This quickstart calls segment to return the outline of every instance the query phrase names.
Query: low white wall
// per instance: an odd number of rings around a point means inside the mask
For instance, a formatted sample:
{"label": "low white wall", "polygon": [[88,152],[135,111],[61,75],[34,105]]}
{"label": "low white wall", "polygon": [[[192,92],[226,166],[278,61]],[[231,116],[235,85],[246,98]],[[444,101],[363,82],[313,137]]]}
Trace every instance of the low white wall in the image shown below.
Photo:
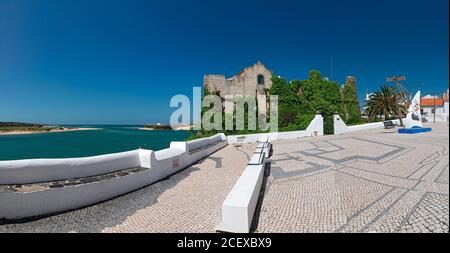
{"label": "low white wall", "polygon": [[152,183],[158,180],[158,171],[150,169],[133,174],[108,180],[60,188],[54,188],[46,190],[23,193],[17,192],[6,192],[0,193],[0,218],[13,219],[17,219],[42,215],[69,210],[86,206],[97,203],[140,188],[144,186]]}
{"label": "low white wall", "polygon": [[[382,122],[377,122],[358,125],[351,126],[347,126],[346,124],[339,115],[335,115],[333,116],[334,126],[334,133],[335,135],[344,133],[349,132],[378,128],[382,129],[383,127],[384,129],[384,123]],[[391,120],[395,125],[399,125],[400,123],[398,119],[394,120]]]}
{"label": "low white wall", "polygon": [[265,165],[265,154],[263,150],[254,154],[249,162],[249,163],[228,195],[222,205],[222,219],[220,224],[218,225],[217,230],[226,232],[243,233],[249,233],[260,192],[263,180]]}
{"label": "low white wall", "polygon": [[252,143],[266,141],[267,139],[270,141],[292,139],[307,137],[312,137],[319,136],[323,135],[323,117],[320,115],[316,115],[309,125],[306,130],[297,131],[281,132],[265,133],[257,134],[239,135],[235,135],[227,136],[228,142],[229,144],[242,143]]}
{"label": "low white wall", "polygon": [[211,144],[219,142],[223,140],[225,135],[223,134],[217,134],[215,135],[210,137],[198,139],[197,140],[189,141],[187,143],[187,147],[189,150],[193,150],[198,149]]}
{"label": "low white wall", "polygon": [[124,169],[136,167],[140,166],[139,150],[135,150],[125,152],[103,155],[79,158],[53,159],[34,159],[7,161],[0,161],[0,184],[21,184],[62,180],[70,178],[74,178],[85,177],[108,173]]}
{"label": "low white wall", "polygon": [[[59,188],[54,188],[29,192],[0,192],[0,218],[13,219],[42,215],[78,208],[93,204],[120,195],[127,193],[165,178],[189,166],[199,160],[222,148],[227,145],[226,139],[223,134],[219,134],[218,137],[212,138],[197,147],[200,151],[190,154],[188,147],[188,142],[172,142],[170,148],[154,152],[154,151],[141,149],[122,153],[124,161],[120,160],[121,166],[114,166],[115,168],[122,167],[126,169],[140,166],[148,169],[136,173],[101,181]],[[77,169],[76,164],[71,164],[71,167],[57,167],[58,171],[65,172],[60,174],[63,179],[72,178],[68,176],[73,176],[72,171]],[[98,167],[90,167],[91,171],[95,171],[94,175],[104,174],[112,171],[105,171],[105,173],[97,173],[107,167],[112,160],[107,160],[107,163],[97,163]],[[40,166],[37,172],[47,171],[44,163],[40,162]],[[7,177],[3,177],[2,170],[0,174],[3,181],[10,182]],[[32,172],[27,178],[31,178],[36,179]],[[32,165],[34,161],[42,159],[34,159],[28,161]],[[51,164],[53,159],[44,159]],[[211,139],[218,141],[212,144]],[[112,154],[115,158],[117,154]]]}

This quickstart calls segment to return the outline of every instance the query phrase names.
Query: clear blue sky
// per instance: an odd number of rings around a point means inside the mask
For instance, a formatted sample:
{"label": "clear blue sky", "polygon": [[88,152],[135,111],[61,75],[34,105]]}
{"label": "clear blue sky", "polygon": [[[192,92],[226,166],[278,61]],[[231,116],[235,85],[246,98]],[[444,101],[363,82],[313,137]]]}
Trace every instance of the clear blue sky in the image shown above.
{"label": "clear blue sky", "polygon": [[360,99],[367,89],[372,92],[385,82],[385,77],[392,75],[407,75],[405,86],[413,93],[419,88],[425,93],[440,93],[448,88],[449,0],[386,0],[382,0],[256,1],[193,1],[172,0],[156,1],[72,1],[62,0],[48,1],[0,0],[0,121],[13,121],[67,124],[137,124],[168,121],[173,108],[169,108],[170,98],[177,93],[192,94],[192,86],[202,86],[204,73],[226,74],[230,76],[259,60],[276,73],[289,79],[305,79],[309,70],[317,69],[329,77],[329,61],[333,59],[333,78],[342,83],[347,75],[355,75],[357,79]]}

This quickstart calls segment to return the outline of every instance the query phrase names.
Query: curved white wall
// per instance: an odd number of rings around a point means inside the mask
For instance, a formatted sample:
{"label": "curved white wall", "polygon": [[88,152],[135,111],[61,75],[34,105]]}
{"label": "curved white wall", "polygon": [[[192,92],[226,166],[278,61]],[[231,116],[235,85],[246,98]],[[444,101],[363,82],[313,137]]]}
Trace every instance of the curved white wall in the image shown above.
{"label": "curved white wall", "polygon": [[306,130],[296,131],[281,132],[263,133],[259,134],[237,135],[232,135],[227,137],[229,144],[240,143],[249,143],[262,142],[267,140],[272,141],[278,140],[295,139],[299,138],[320,136],[323,135],[323,117],[320,115],[316,115],[310,123]]}
{"label": "curved white wall", "polygon": [[49,189],[41,191],[23,193],[19,192],[8,192],[0,193],[0,218],[17,219],[54,213],[82,207],[97,203],[134,190],[157,181],[157,176],[154,171],[149,170],[145,170],[138,173],[103,181],[94,182],[80,185]]}
{"label": "curved white wall", "polygon": [[224,134],[217,134],[215,135],[210,137],[198,139],[197,140],[189,141],[187,143],[187,147],[189,150],[193,150],[201,148],[205,146],[210,145],[214,143],[220,142],[220,141],[224,140]]}
{"label": "curved white wall", "polygon": [[140,166],[139,154],[138,150],[124,152],[104,155],[79,158],[53,159],[34,159],[7,161],[0,161],[0,184],[21,184],[62,180],[70,178],[74,178],[85,177],[108,173],[124,169],[136,167]]}
{"label": "curved white wall", "polygon": [[[377,122],[358,125],[351,126],[347,126],[346,124],[339,115],[335,115],[333,116],[334,124],[334,133],[335,135],[344,133],[349,132],[378,128],[384,128],[384,123],[382,122]],[[399,125],[400,123],[398,119],[396,120],[392,120],[393,124]]]}
{"label": "curved white wall", "polygon": [[[35,181],[52,181],[56,180],[104,174],[119,170],[137,167],[143,167],[148,169],[136,173],[100,181],[59,188],[52,188],[43,190],[27,192],[0,192],[0,218],[13,219],[43,215],[83,207],[127,193],[165,178],[185,168],[227,145],[226,138],[222,133],[204,140],[199,139],[194,146],[200,150],[190,153],[188,147],[190,142],[172,142],[170,148],[158,151],[144,150],[143,149],[108,155],[83,158],[57,159],[36,159],[2,162],[3,168],[0,173],[3,184],[17,184],[12,182]],[[56,171],[56,175],[51,174]],[[15,170],[18,174],[14,175]]]}

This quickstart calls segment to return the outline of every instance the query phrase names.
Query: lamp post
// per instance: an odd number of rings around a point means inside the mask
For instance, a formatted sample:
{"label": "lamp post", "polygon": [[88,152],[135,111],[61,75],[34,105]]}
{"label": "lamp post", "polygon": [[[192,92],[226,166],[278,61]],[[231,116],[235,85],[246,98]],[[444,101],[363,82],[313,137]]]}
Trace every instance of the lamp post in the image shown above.
{"label": "lamp post", "polygon": [[434,119],[433,123],[436,123],[436,96],[433,96],[433,106],[434,110],[433,115]]}

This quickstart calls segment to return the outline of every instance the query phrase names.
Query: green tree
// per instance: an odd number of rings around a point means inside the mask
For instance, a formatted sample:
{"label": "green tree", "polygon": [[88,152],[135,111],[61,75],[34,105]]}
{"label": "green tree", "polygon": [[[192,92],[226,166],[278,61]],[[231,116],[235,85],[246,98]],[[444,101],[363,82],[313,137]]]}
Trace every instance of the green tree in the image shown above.
{"label": "green tree", "polygon": [[355,87],[351,82],[346,82],[342,89],[342,104],[343,120],[347,123],[353,123],[360,122],[361,120],[361,113],[358,99]]}
{"label": "green tree", "polygon": [[301,81],[301,85],[302,97],[309,103],[308,107],[309,113],[313,113],[320,112],[324,118],[324,132],[327,134],[333,134],[333,126],[332,119],[334,112],[342,115],[341,96],[341,91],[338,83],[327,80],[322,77],[319,71],[313,70],[309,72],[309,79]]}
{"label": "green tree", "polygon": [[405,98],[404,94],[400,92],[394,87],[385,85],[381,86],[381,90],[373,93],[369,98],[367,102],[367,114],[370,119],[377,117],[379,115],[383,115],[384,120],[388,120],[391,116],[396,117],[397,113],[397,96],[399,101],[398,101],[401,114],[406,115],[406,105]]}
{"label": "green tree", "polygon": [[325,117],[325,133],[329,134],[333,133],[333,126],[332,117],[335,112],[342,113],[342,108],[341,103],[342,97],[340,88],[338,83],[329,81],[323,78],[319,71],[313,70],[309,74],[308,80],[294,80],[289,83],[283,78],[274,76],[272,79],[272,86],[269,92],[272,95],[278,95],[279,99],[279,127],[284,130],[305,129],[305,121],[310,121],[318,111]]}

